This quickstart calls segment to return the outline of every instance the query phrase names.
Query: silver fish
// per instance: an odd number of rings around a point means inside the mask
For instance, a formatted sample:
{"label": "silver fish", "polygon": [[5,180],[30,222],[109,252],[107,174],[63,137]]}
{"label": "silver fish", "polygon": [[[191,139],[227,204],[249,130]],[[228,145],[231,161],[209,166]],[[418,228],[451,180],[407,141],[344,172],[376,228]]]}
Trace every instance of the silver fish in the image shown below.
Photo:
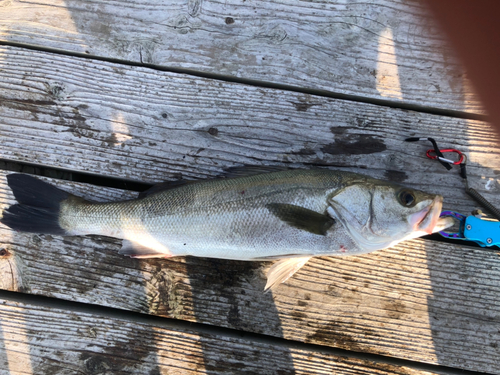
{"label": "silver fish", "polygon": [[123,239],[121,254],[137,258],[169,257],[189,255],[193,256],[254,261],[282,259],[269,269],[266,290],[287,280],[313,256],[353,255],[366,253],[392,246],[402,241],[435,232],[453,224],[447,219],[439,219],[443,196],[430,194],[354,173],[322,169],[310,170],[281,170],[267,173],[251,167],[247,172],[235,171],[242,176],[184,183],[172,186],[161,184],[137,199],[110,203],[91,203],[28,175],[12,174],[6,178],[18,202],[4,211],[0,222],[15,230],[38,233],[68,235],[103,235]]}

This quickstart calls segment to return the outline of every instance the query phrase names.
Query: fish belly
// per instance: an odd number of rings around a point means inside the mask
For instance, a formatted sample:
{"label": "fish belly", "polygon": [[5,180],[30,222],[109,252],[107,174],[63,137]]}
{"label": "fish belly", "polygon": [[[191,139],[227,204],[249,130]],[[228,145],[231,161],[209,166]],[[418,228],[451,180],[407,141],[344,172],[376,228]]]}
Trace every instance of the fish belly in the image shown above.
{"label": "fish belly", "polygon": [[[333,243],[326,236],[316,235],[306,231],[293,228],[272,215],[264,208],[250,210],[242,210],[234,214],[230,213],[192,212],[188,215],[180,215],[152,218],[144,221],[144,227],[149,238],[149,245],[156,243],[161,244],[172,256],[189,255],[203,257],[246,260],[266,258],[277,258],[289,255],[323,253],[327,252]],[[125,238],[133,241],[145,233],[125,232]]]}

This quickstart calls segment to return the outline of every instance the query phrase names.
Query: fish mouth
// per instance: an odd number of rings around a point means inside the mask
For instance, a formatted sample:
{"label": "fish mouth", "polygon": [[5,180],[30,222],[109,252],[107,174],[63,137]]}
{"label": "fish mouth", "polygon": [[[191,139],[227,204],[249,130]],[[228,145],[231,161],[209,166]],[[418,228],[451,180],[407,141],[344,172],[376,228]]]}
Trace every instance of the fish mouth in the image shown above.
{"label": "fish mouth", "polygon": [[421,231],[429,234],[433,233],[439,218],[441,212],[443,200],[443,196],[436,196],[429,206],[422,210],[412,215],[411,216],[410,221],[414,226],[414,231]]}

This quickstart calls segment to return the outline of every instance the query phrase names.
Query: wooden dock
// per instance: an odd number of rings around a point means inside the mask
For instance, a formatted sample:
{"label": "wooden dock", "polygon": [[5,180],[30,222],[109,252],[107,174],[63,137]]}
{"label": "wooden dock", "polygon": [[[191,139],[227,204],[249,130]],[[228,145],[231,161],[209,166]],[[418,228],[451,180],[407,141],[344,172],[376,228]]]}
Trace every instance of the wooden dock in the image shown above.
{"label": "wooden dock", "polygon": [[[132,198],[152,184],[167,180],[217,177],[225,168],[243,164],[304,167],[320,166],[355,171],[443,195],[445,208],[468,214],[478,205],[466,194],[456,166],[450,172],[424,154],[431,144],[403,142],[409,136],[434,137],[443,148],[457,148],[468,155],[469,184],[500,208],[500,145],[464,72],[431,16],[418,2],[393,0],[341,1],[184,0],[180,1],[2,0],[0,6],[0,210],[15,202],[5,177],[13,171],[32,173],[76,194],[99,201]],[[425,239],[412,240],[390,249],[352,258],[314,258],[290,280],[269,294],[263,294],[265,263],[186,258],[159,260],[134,260],[117,255],[122,241],[101,237],[68,237],[15,233],[0,224],[0,374],[401,374],[500,374],[500,257],[495,250]]]}

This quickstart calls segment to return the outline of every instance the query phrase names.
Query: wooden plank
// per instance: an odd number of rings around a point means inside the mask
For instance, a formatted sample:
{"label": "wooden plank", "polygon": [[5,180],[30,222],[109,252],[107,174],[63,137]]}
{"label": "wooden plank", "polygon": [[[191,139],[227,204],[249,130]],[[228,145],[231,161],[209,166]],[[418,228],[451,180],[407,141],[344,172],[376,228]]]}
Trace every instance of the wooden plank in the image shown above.
{"label": "wooden plank", "polygon": [[433,115],[285,91],[260,88],[135,67],[63,56],[54,59],[54,55],[4,46],[0,48],[0,54],[9,58],[0,65],[1,100],[0,105],[0,158],[140,181],[158,181],[180,178],[204,178],[219,175],[225,167],[244,164],[266,164],[300,166],[332,166],[349,169],[441,194],[445,197],[445,207],[468,213],[477,206],[464,192],[464,185],[456,170],[448,172],[436,162],[425,158],[425,152],[431,145],[423,142],[409,144],[402,141],[407,136],[434,136],[442,147],[454,147],[468,153],[470,184],[494,204],[500,205],[498,170],[500,151],[497,138],[487,123]]}
{"label": "wooden plank", "polygon": [[425,375],[438,374],[443,372],[424,371],[401,365],[393,365],[293,347],[243,338],[233,335],[199,332],[194,328],[177,327],[170,322],[150,321],[145,319],[133,320],[96,313],[5,300],[0,300],[0,374],[100,374],[104,373],[123,374],[285,374],[364,374]]}
{"label": "wooden plank", "polygon": [[29,1],[14,0],[3,3],[0,9],[0,39],[6,41],[54,48],[109,58],[114,58],[178,69],[184,69],[247,79],[290,85],[336,93],[477,113],[483,112],[478,99],[470,88],[463,70],[457,62],[432,18],[419,2],[396,0],[373,0],[357,3],[338,1],[323,2],[261,1],[257,4],[251,1],[223,0],[216,1],[188,0],[181,2],[159,1],[108,1],[104,3],[91,1],[43,0]]}
{"label": "wooden plank", "polygon": [[[71,300],[263,334],[327,346],[495,374],[499,374],[500,337],[499,326],[500,258],[493,252],[454,245],[421,240],[410,241],[394,248],[362,256],[343,258],[319,258],[310,262],[291,279],[271,294],[263,294],[265,263],[243,262],[189,258],[137,261],[117,255],[120,241],[103,238],[44,236],[16,233],[0,227],[0,242],[7,252],[0,261],[4,289]],[[95,188],[80,184],[58,182],[66,188],[85,196],[94,195]],[[1,178],[2,206],[12,203],[14,199]],[[109,190],[100,197],[110,199],[116,192]],[[464,353],[475,360],[464,361]]]}

